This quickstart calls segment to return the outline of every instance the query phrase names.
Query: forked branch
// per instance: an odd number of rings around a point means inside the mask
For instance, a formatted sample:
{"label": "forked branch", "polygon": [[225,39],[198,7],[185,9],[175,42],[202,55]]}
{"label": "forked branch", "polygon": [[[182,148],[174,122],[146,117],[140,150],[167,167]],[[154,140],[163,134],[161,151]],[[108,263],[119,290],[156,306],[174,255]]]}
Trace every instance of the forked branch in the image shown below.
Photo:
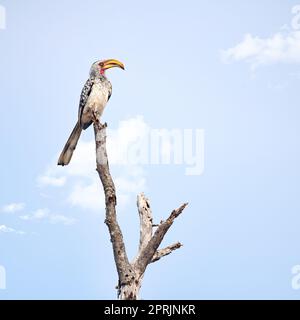
{"label": "forked branch", "polygon": [[144,194],[138,195],[137,204],[140,221],[140,240],[138,254],[132,263],[129,262],[121,230],[117,220],[116,205],[117,204],[115,186],[110,173],[106,147],[106,124],[102,125],[95,116],[94,126],[96,149],[96,157],[97,171],[104,189],[106,209],[106,217],[105,222],[108,227],[112,244],[114,254],[114,258],[119,279],[118,286],[118,297],[123,300],[134,300],[138,298],[142,280],[145,270],[150,263],[157,261],[182,246],[179,242],[162,249],[158,249],[164,237],[176,218],[180,215],[187,205],[187,202],[177,209],[172,211],[167,220],[160,223],[153,234],[153,219],[149,201]]}

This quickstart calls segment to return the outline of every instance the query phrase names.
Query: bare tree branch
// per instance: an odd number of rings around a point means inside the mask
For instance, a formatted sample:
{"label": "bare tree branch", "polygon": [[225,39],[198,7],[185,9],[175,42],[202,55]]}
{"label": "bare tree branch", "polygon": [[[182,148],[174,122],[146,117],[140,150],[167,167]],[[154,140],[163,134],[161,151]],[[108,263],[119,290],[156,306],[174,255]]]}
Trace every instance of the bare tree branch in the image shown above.
{"label": "bare tree branch", "polygon": [[152,214],[149,201],[144,194],[140,194],[137,198],[137,203],[140,220],[140,238],[138,254],[132,263],[129,262],[126,251],[122,233],[117,220],[116,209],[116,203],[117,205],[115,186],[112,178],[110,174],[106,148],[106,124],[102,125],[95,115],[94,122],[94,127],[96,147],[96,157],[97,171],[104,189],[106,209],[106,217],[105,222],[108,227],[112,244],[114,254],[114,258],[119,278],[118,291],[118,297],[122,300],[127,300],[138,299],[140,289],[144,273],[148,265],[152,262],[156,261],[182,246],[179,242],[160,250],[158,248],[168,230],[176,219],[188,204],[184,204],[180,207],[172,212],[167,220],[162,222],[158,225],[156,230],[153,235],[153,223]]}
{"label": "bare tree branch", "polygon": [[111,238],[116,266],[119,277],[119,281],[120,285],[126,284],[134,277],[134,273],[128,259],[126,252],[121,230],[117,221],[116,210],[116,196],[114,183],[110,174],[106,148],[106,124],[102,125],[98,120],[94,120],[94,127],[96,146],[96,158],[97,170],[103,186],[105,195],[106,211],[106,218],[105,222],[108,227]]}
{"label": "bare tree branch", "polygon": [[140,220],[140,237],[139,252],[141,252],[146,246],[150,240],[152,236],[152,220],[153,222],[152,213],[149,201],[142,192],[141,194],[137,196],[137,204]]}
{"label": "bare tree branch", "polygon": [[176,250],[182,247],[182,244],[179,242],[173,244],[169,246],[166,246],[168,247],[156,251],[156,252],[153,257],[151,261],[151,263],[155,262],[159,260],[163,257],[170,254],[171,253],[175,250]]}
{"label": "bare tree branch", "polygon": [[175,210],[173,210],[169,217],[166,221],[162,221],[155,232],[151,239],[148,243],[146,247],[141,251],[135,263],[135,269],[138,275],[143,275],[148,264],[151,263],[153,257],[158,248],[162,241],[166,233],[173,223],[176,218],[180,215],[187,205],[187,203],[185,203]]}

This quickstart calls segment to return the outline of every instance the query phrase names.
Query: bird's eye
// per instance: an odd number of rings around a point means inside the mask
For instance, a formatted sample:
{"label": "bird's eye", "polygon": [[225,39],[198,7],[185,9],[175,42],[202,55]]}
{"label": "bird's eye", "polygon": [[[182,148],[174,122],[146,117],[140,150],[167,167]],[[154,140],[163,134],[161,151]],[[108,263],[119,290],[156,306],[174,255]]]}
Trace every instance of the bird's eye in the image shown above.
{"label": "bird's eye", "polygon": [[104,65],[103,62],[99,63],[100,68],[101,67],[105,66]]}

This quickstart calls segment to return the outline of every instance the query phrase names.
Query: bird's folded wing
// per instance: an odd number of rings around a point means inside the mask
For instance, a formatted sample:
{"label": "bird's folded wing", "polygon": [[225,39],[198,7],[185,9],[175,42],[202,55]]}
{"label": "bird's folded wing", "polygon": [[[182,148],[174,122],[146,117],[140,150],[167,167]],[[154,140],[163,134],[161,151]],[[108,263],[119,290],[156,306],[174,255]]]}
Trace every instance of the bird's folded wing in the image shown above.
{"label": "bird's folded wing", "polygon": [[78,119],[79,123],[80,123],[83,110],[86,104],[93,87],[94,83],[94,80],[90,78],[86,81],[86,82],[82,90],[80,97],[79,107],[78,114]]}

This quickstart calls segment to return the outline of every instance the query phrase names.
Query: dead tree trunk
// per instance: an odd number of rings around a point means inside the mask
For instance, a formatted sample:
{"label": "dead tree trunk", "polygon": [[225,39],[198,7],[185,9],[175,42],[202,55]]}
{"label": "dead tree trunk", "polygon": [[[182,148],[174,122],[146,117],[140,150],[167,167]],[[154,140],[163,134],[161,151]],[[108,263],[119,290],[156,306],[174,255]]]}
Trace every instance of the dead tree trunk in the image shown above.
{"label": "dead tree trunk", "polygon": [[[113,180],[110,174],[106,146],[106,124],[101,124],[97,118],[94,122],[94,127],[96,147],[96,157],[97,171],[101,180],[105,194],[106,214],[105,222],[109,230],[111,240],[113,249],[114,257],[119,279],[118,284],[118,297],[122,300],[135,300],[139,298],[139,292],[144,274],[146,269],[149,264],[156,261],[182,246],[179,242],[162,249],[158,249],[165,235],[175,220],[182,212],[187,205],[187,203],[172,211],[166,221],[161,221],[159,225],[153,226],[152,214],[149,201],[143,193],[137,196],[137,204],[140,221],[140,240],[138,253],[134,260],[130,262],[127,256],[122,234],[120,227],[117,221],[116,208],[117,201],[115,188]],[[157,227],[154,233],[153,227]]]}

